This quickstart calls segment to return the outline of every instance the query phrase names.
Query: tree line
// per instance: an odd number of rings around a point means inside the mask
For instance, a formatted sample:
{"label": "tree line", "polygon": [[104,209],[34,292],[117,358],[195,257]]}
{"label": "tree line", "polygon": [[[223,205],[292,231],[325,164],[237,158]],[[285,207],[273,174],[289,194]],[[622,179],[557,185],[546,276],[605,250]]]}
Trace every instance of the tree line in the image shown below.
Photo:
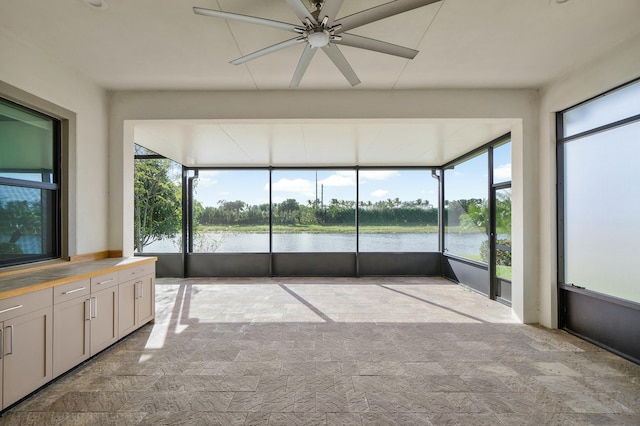
{"label": "tree line", "polygon": [[[134,244],[137,251],[142,252],[144,247],[163,238],[172,238],[180,232],[182,220],[181,183],[169,159],[147,159],[135,161],[134,186]],[[273,224],[292,225],[354,225],[356,201],[331,199],[327,204],[312,199],[303,204],[292,198],[273,204]],[[361,201],[358,206],[359,223],[363,225],[438,226],[438,209],[427,201],[420,199],[405,201],[396,198],[377,201]],[[263,225],[269,223],[270,204],[251,205],[241,200],[230,201],[220,200],[217,206],[203,206],[200,202],[194,201],[193,215],[195,224],[204,226],[221,225],[229,226],[240,225]],[[488,232],[488,207],[486,199],[472,198],[445,202],[444,210],[445,224],[449,226],[457,226],[468,232]],[[498,233],[511,228],[511,210],[510,199],[498,199],[497,220]],[[29,228],[24,222],[19,226],[4,230],[13,240]],[[0,213],[5,216],[9,213],[8,205],[0,205]],[[8,224],[14,223],[5,217],[1,222]],[[14,233],[20,229],[20,234]]]}
{"label": "tree line", "polygon": [[[309,200],[305,205],[292,198],[274,204],[273,211],[273,223],[287,225],[353,225],[355,218],[355,201],[332,199],[327,205],[323,205],[318,201]],[[438,209],[431,205],[426,200],[404,201],[388,199],[376,202],[360,202],[358,214],[360,223],[366,225],[429,225],[438,226]],[[200,207],[199,211],[194,215],[197,223],[207,226],[216,225],[258,225],[268,223],[269,219],[269,204],[251,205],[240,200],[231,201],[221,200],[217,206]]]}

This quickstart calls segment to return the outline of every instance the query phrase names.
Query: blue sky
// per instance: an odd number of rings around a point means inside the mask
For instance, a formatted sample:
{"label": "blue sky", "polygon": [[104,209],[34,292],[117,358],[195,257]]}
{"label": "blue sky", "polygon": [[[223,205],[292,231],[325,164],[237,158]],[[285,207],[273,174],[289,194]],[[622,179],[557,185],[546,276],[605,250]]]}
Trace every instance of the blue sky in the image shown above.
{"label": "blue sky", "polygon": [[[196,189],[196,199],[206,206],[217,206],[220,200],[232,201],[241,200],[251,204],[259,204],[268,203],[268,187],[269,173],[265,170],[225,170],[213,171],[201,170]],[[410,201],[418,199],[427,200],[433,205],[437,205],[437,181],[432,178],[430,170],[360,170],[360,201],[375,201],[398,198],[402,201]],[[474,198],[486,198],[487,186],[487,155],[481,155],[447,172],[447,199]],[[300,203],[306,204],[308,200],[314,200],[316,195],[316,170],[273,170],[273,201],[277,203],[289,198],[294,198]],[[334,198],[341,200],[355,200],[355,170],[317,170],[317,187],[318,199],[324,191],[324,201],[326,205]],[[509,146],[494,149],[495,177],[499,180],[509,180],[511,171]]]}

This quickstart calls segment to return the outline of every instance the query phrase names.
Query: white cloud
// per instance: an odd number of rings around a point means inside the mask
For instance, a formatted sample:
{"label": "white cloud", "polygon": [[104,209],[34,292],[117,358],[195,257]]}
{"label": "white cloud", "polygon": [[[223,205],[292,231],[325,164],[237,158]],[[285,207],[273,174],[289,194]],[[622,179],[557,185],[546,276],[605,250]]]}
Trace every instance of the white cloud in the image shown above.
{"label": "white cloud", "polygon": [[388,191],[383,189],[379,189],[374,191],[371,193],[371,196],[377,198],[381,198],[388,194]]}
{"label": "white cloud", "polygon": [[218,181],[217,179],[212,179],[209,177],[201,177],[197,179],[197,183],[196,188],[207,188],[215,185],[219,182]]}
{"label": "white cloud", "polygon": [[358,173],[361,179],[380,180],[386,180],[392,177],[400,175],[397,171],[393,170],[362,170]]}
{"label": "white cloud", "polygon": [[[273,183],[272,192],[280,192],[295,193],[303,195],[306,197],[310,197],[313,199],[315,196],[315,184],[309,180],[303,179],[288,179],[284,178]],[[268,190],[268,185],[264,188]]]}
{"label": "white cloud", "polygon": [[340,187],[355,186],[355,173],[347,174],[336,173],[324,179],[319,181],[318,183],[328,187]]}
{"label": "white cloud", "polygon": [[511,180],[511,163],[507,164],[501,165],[496,168],[494,172],[494,179],[505,180]]}
{"label": "white cloud", "polygon": [[214,202],[212,197],[216,198],[215,197],[212,192],[207,189],[213,187],[218,184],[218,180],[206,177],[197,179],[194,189],[195,194],[197,194],[200,202],[208,203],[210,204]]}

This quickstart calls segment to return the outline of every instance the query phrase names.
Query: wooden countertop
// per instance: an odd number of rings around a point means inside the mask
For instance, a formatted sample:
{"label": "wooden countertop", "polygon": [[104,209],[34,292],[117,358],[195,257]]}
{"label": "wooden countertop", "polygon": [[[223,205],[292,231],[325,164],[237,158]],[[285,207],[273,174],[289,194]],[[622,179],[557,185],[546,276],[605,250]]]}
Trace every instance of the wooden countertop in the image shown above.
{"label": "wooden countertop", "polygon": [[64,263],[57,266],[34,270],[26,269],[20,272],[5,276],[0,276],[0,300],[29,293],[67,283],[126,269],[134,266],[158,261],[156,257],[136,257],[124,258],[120,257],[88,261]]}

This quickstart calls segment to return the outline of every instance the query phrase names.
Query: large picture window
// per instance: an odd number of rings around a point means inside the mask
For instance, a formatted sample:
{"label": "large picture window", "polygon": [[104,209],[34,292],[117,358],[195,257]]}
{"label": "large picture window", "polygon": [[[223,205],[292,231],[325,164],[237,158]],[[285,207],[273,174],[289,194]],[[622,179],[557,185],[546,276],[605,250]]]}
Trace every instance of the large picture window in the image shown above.
{"label": "large picture window", "polygon": [[562,210],[560,220],[561,255],[562,255],[560,282],[573,285],[610,296],[640,303],[640,289],[635,268],[640,230],[637,221],[640,216],[640,174],[638,166],[640,155],[640,82],[636,82],[561,113],[559,147],[561,183],[559,187]]}
{"label": "large picture window", "polygon": [[60,176],[60,126],[58,120],[0,98],[0,267],[60,257],[60,215],[59,210],[60,188],[59,184]]}

